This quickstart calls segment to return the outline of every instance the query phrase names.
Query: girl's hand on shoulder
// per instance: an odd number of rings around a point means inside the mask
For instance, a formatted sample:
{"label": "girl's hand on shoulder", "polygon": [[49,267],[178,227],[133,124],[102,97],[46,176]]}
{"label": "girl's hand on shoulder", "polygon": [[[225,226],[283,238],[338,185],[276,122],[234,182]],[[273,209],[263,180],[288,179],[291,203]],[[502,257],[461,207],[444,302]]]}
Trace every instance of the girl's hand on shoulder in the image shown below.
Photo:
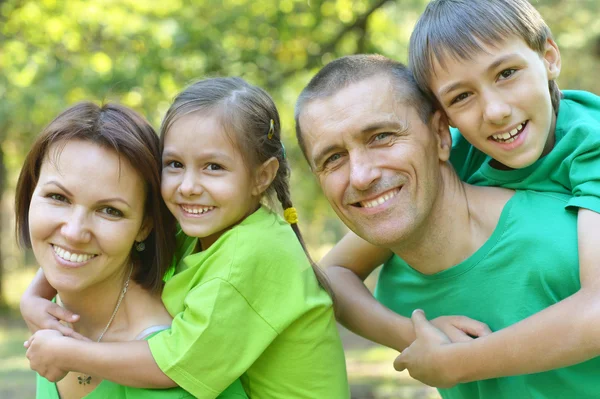
{"label": "girl's hand on shoulder", "polygon": [[42,297],[30,295],[24,295],[21,300],[20,307],[22,316],[31,332],[34,333],[40,330],[55,330],[61,333],[61,335],[68,336],[79,339],[83,338],[80,334],[76,333],[73,329],[62,323],[74,323],[79,320],[79,316]]}
{"label": "girl's hand on shoulder", "polygon": [[62,351],[64,351],[63,346],[66,340],[72,339],[64,336],[59,331],[53,330],[40,330],[33,334],[30,338],[24,345],[27,349],[26,355],[30,363],[30,368],[46,379],[52,382],[56,382],[67,376],[68,370],[60,368],[58,360]]}

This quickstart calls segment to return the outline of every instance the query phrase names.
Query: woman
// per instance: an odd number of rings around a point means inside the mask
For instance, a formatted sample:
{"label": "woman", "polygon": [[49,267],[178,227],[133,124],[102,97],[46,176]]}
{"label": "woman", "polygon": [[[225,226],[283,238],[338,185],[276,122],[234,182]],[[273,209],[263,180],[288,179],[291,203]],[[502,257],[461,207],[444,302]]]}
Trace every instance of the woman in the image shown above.
{"label": "woman", "polygon": [[[81,316],[73,327],[77,334],[99,342],[142,340],[170,326],[171,318],[160,300],[164,272],[173,254],[174,224],[160,197],[160,156],[158,138],[149,124],[141,117],[126,107],[110,104],[100,107],[88,102],[78,104],[66,110],[50,123],[38,138],[27,156],[18,181],[16,196],[16,218],[19,244],[32,248],[41,269],[37,278],[45,277],[56,293],[57,304]],[[192,398],[184,389],[151,390],[131,388],[101,380],[92,374],[70,373],[56,384],[38,376],[37,398],[172,398]],[[246,397],[238,381],[219,397],[236,398]],[[42,334],[62,334],[53,329]]]}

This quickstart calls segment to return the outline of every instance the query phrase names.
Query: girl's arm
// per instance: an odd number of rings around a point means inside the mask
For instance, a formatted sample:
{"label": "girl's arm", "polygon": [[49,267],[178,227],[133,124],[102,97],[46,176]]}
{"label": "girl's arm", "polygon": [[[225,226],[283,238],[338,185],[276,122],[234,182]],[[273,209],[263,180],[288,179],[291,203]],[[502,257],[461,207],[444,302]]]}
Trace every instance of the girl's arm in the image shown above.
{"label": "girl's arm", "polygon": [[[374,246],[363,240],[350,231],[322,260],[321,264],[325,269],[329,281],[334,294],[336,317],[340,323],[355,333],[367,339],[397,350],[401,351],[413,341],[415,337],[410,319],[397,314],[377,301],[363,283],[364,279],[376,268],[390,258],[393,254],[390,250]],[[445,316],[437,318],[433,321],[436,326],[440,328],[455,342],[471,340],[470,336],[481,336],[491,333],[487,325],[463,316]]]}
{"label": "girl's arm", "polygon": [[32,336],[28,342],[27,356],[30,361],[31,368],[50,381],[57,381],[61,379],[70,371],[88,374],[112,381],[119,384],[139,388],[151,388],[155,389],[175,387],[175,383],[160,370],[151,354],[147,341],[137,341],[106,343],[86,342],[62,336],[58,332],[49,330],[41,330]]}
{"label": "girl's arm", "polygon": [[578,229],[581,289],[571,296],[509,327],[485,337],[466,343],[450,344],[434,331],[433,327],[417,315],[417,340],[394,362],[397,369],[407,368],[412,376],[429,385],[444,387],[452,386],[458,383],[507,376],[540,372],[576,364],[600,355],[600,226],[600,214],[581,208],[578,214]]}
{"label": "girl's arm", "polygon": [[32,334],[41,329],[53,329],[59,331],[64,335],[82,338],[79,334],[75,333],[72,329],[59,322],[62,321],[72,323],[79,320],[79,316],[59,306],[51,301],[56,295],[56,291],[47,281],[41,267],[21,298],[20,303],[21,314]]}

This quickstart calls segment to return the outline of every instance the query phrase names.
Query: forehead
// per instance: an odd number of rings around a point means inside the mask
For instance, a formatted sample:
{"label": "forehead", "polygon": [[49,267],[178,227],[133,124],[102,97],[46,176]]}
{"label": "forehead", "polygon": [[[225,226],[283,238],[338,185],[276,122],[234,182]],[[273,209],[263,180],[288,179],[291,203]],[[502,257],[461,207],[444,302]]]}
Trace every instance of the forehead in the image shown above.
{"label": "forehead", "polygon": [[409,111],[409,106],[400,101],[391,79],[386,76],[374,76],[348,86],[328,97],[312,100],[305,107],[299,118],[303,137],[306,146],[307,154],[312,164],[315,155],[319,153],[322,149],[332,145],[344,146],[348,141],[358,139],[361,133],[376,126],[401,122]]}

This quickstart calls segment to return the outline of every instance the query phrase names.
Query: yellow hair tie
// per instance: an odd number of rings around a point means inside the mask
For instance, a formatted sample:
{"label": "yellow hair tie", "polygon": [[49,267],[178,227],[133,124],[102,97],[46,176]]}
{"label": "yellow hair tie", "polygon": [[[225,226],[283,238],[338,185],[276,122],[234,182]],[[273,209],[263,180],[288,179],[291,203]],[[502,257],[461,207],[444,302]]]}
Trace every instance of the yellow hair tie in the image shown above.
{"label": "yellow hair tie", "polygon": [[268,133],[268,139],[272,139],[272,138],[274,134],[274,123],[273,119],[271,119]]}
{"label": "yellow hair tie", "polygon": [[296,208],[292,207],[291,207],[284,210],[284,219],[290,224],[297,224],[298,222],[298,216]]}

